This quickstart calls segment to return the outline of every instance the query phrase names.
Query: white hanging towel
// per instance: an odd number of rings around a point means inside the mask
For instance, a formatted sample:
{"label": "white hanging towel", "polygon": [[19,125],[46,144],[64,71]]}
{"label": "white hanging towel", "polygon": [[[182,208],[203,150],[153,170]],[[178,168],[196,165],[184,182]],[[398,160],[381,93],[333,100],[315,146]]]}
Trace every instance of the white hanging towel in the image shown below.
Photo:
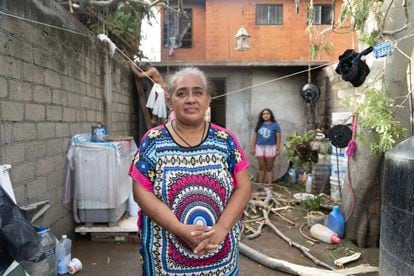
{"label": "white hanging towel", "polygon": [[155,83],[154,84],[150,92],[146,105],[146,107],[154,109],[151,112],[155,115],[160,118],[167,118],[167,112],[165,100],[165,93],[163,88],[159,84]]}
{"label": "white hanging towel", "polygon": [[147,100],[146,107],[151,108],[151,109],[154,108],[155,103],[157,96],[157,86],[160,86],[156,83],[155,82],[151,90]]}

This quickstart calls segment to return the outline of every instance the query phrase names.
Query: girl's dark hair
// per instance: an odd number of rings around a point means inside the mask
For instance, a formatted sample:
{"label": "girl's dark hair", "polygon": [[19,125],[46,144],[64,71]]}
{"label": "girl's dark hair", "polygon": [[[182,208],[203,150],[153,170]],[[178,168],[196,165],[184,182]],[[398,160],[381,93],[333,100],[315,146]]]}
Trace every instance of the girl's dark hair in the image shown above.
{"label": "girl's dark hair", "polygon": [[275,116],[274,115],[272,111],[268,108],[264,108],[259,114],[258,120],[255,128],[255,132],[257,132],[259,128],[260,128],[264,121],[262,115],[264,111],[268,111],[270,114],[270,119],[272,122],[276,122]]}

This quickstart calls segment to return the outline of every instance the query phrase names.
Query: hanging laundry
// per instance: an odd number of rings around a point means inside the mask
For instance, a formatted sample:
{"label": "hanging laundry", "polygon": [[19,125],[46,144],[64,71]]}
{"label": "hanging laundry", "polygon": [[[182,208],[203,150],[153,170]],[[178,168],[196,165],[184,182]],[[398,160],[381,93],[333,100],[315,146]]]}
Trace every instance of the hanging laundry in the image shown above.
{"label": "hanging laundry", "polygon": [[167,112],[165,100],[165,92],[163,88],[158,83],[154,83],[147,101],[146,106],[147,107],[152,109],[152,113],[158,117],[161,118],[167,118]]}
{"label": "hanging laundry", "polygon": [[100,40],[107,43],[109,53],[111,57],[113,57],[117,48],[117,47],[106,34],[98,34],[97,37]]}
{"label": "hanging laundry", "polygon": [[343,54],[339,56],[339,63],[335,69],[336,73],[340,74],[343,80],[350,82],[354,87],[358,87],[358,86],[362,85],[370,71],[368,65],[361,58],[366,55],[372,52],[373,48],[369,47],[360,53],[355,52],[353,49],[347,49]]}

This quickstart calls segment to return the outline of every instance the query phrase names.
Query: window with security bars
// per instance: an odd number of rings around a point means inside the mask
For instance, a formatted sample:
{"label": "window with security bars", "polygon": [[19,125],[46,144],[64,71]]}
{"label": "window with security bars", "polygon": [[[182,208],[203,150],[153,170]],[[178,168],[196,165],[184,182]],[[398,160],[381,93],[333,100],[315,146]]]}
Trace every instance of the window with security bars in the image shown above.
{"label": "window with security bars", "polygon": [[314,20],[313,24],[316,25],[331,25],[333,20],[333,6],[328,4],[314,4]]}
{"label": "window with security bars", "polygon": [[256,7],[256,25],[282,25],[283,23],[283,5],[279,4],[257,4]]}
{"label": "window with security bars", "polygon": [[179,15],[176,11],[173,11],[169,9],[165,9],[164,12],[163,37],[163,43],[164,47],[181,48],[192,48],[192,9],[184,9],[184,13]]}

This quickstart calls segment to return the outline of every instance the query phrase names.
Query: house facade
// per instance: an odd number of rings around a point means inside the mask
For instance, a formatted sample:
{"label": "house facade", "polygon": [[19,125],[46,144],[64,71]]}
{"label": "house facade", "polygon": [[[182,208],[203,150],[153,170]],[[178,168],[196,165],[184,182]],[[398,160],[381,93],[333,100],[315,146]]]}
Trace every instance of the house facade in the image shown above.
{"label": "house facade", "polygon": [[[272,109],[283,131],[283,144],[290,133],[305,131],[308,111],[300,92],[303,86],[309,82],[316,83],[319,70],[325,64],[334,63],[346,48],[352,48],[356,37],[347,27],[341,27],[337,24],[343,0],[314,0],[313,13],[308,9],[309,1],[279,0],[184,0],[177,3],[169,2],[170,7],[180,7],[179,12],[166,8],[161,11],[162,22],[161,35],[161,62],[154,64],[165,76],[183,66],[195,66],[205,71],[211,80],[213,89],[213,100],[211,106],[211,120],[230,129],[239,137],[242,146],[247,153],[250,148],[251,138],[260,111],[264,108]],[[310,37],[306,30],[312,18],[313,40],[318,45],[327,40],[332,44],[330,53],[320,51],[312,61],[309,54],[311,47]],[[241,51],[235,37],[242,27],[248,33],[248,47]],[[324,106],[324,103],[314,103],[312,112],[318,113],[317,106]],[[254,156],[249,156],[253,169],[255,166]],[[317,69],[308,74],[307,70],[311,67]],[[316,123],[321,118],[316,117]]]}

